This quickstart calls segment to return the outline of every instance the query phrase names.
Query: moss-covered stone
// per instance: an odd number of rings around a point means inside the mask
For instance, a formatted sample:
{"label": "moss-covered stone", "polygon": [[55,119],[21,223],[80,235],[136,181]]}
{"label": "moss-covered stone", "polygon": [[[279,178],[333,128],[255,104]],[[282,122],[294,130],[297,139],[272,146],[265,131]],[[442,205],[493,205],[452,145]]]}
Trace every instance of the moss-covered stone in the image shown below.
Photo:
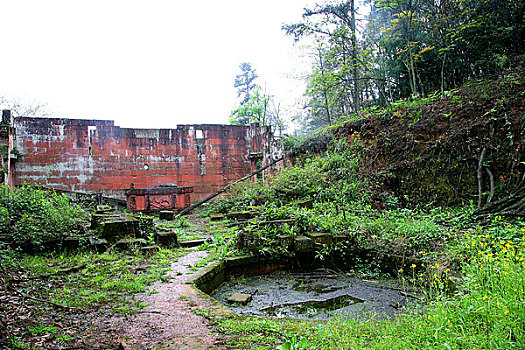
{"label": "moss-covered stone", "polygon": [[256,251],[262,248],[262,243],[261,232],[244,231],[240,231],[237,237],[237,246],[239,250],[243,250]]}
{"label": "moss-covered stone", "polygon": [[174,212],[170,210],[163,210],[159,212],[159,219],[162,220],[166,220],[170,221],[174,219]]}
{"label": "moss-covered stone", "polygon": [[156,232],[154,237],[155,241],[155,243],[161,246],[166,247],[172,247],[177,245],[178,243],[178,238],[176,233],[171,231],[167,231],[169,232]]}
{"label": "moss-covered stone", "polygon": [[310,237],[314,242],[315,244],[330,245],[332,244],[333,238],[331,234],[329,233],[322,233],[317,232],[313,233],[306,233],[306,236]]}
{"label": "moss-covered stone", "polygon": [[103,253],[107,251],[109,245],[108,241],[104,239],[100,239],[90,238],[89,241],[89,247],[93,250],[99,253]]}
{"label": "moss-covered stone", "polygon": [[225,219],[225,216],[223,214],[217,213],[210,213],[209,216],[211,221],[221,221]]}
{"label": "moss-covered stone", "polygon": [[189,248],[199,246],[207,242],[209,240],[205,239],[197,239],[193,240],[189,240],[181,241],[178,243],[180,247]]}
{"label": "moss-covered stone", "polygon": [[126,238],[120,240],[115,243],[115,247],[120,250],[124,251],[128,251],[133,249],[133,248],[146,246],[148,242],[144,239],[138,238]]}
{"label": "moss-covered stone", "polygon": [[99,229],[101,234],[101,237],[107,240],[111,243],[115,242],[126,237],[136,237],[140,233],[139,226],[139,221],[132,217],[125,217],[123,218],[113,218],[102,223]]}
{"label": "moss-covered stone", "polygon": [[80,239],[77,237],[70,236],[65,238],[62,243],[62,248],[63,250],[68,252],[75,251],[79,248],[80,243]]}
{"label": "moss-covered stone", "polygon": [[96,212],[97,214],[101,214],[113,212],[113,208],[111,206],[107,205],[97,205]]}
{"label": "moss-covered stone", "polygon": [[155,245],[151,246],[141,247],[140,252],[143,254],[154,254],[160,251],[159,247]]}
{"label": "moss-covered stone", "polygon": [[281,235],[277,236],[278,245],[286,250],[291,250],[293,247],[294,239],[292,235]]}
{"label": "moss-covered stone", "polygon": [[228,219],[231,219],[241,221],[248,220],[255,217],[257,213],[252,211],[242,211],[238,212],[231,212],[227,214]]}
{"label": "moss-covered stone", "polygon": [[91,215],[91,229],[96,229],[105,221],[109,221],[113,219],[118,219],[120,216],[118,214],[110,213],[96,213]]}
{"label": "moss-covered stone", "polygon": [[312,252],[314,249],[314,241],[310,238],[306,236],[298,236],[294,238],[294,251],[296,252],[303,253]]}

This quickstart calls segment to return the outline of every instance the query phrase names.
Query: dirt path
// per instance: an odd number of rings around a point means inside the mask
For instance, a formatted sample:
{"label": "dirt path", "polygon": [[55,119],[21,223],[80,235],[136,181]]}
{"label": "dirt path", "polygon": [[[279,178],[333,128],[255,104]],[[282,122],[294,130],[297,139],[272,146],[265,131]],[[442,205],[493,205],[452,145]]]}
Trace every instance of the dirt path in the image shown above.
{"label": "dirt path", "polygon": [[[119,325],[119,332],[123,349],[222,349],[220,337],[216,334],[206,318],[195,314],[196,310],[209,308],[208,301],[198,297],[193,287],[185,283],[192,274],[191,268],[208,254],[204,251],[192,251],[171,265],[171,270],[166,275],[172,279],[166,283],[159,281],[149,288],[150,293],[140,294],[135,297],[148,305],[137,314],[122,318],[114,318],[114,322]],[[151,291],[159,292],[153,295]]]}

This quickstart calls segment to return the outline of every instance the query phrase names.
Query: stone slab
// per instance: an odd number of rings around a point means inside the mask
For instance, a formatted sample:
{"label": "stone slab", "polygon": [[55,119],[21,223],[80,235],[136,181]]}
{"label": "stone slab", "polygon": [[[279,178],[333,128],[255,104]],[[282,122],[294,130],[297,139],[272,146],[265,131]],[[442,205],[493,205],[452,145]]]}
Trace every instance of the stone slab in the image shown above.
{"label": "stone slab", "polygon": [[173,220],[174,218],[174,212],[170,210],[163,210],[159,212],[159,219],[162,220]]}
{"label": "stone slab", "polygon": [[312,233],[307,233],[306,235],[312,239],[316,244],[328,245],[332,244],[333,238],[332,240],[332,235],[329,233],[325,233],[316,232]]}
{"label": "stone slab", "polygon": [[115,245],[117,249],[122,250],[131,250],[133,247],[138,246],[142,247],[147,245],[147,241],[145,239],[135,238],[125,238],[127,239],[122,239],[116,242]]}
{"label": "stone slab", "polygon": [[170,247],[174,246],[178,244],[178,238],[176,233],[172,231],[171,232],[167,232],[163,231],[164,232],[156,232],[154,236],[155,243],[161,246],[166,247]]}
{"label": "stone slab", "polygon": [[238,303],[245,304],[249,303],[252,299],[252,295],[251,294],[235,293],[233,294],[226,300],[230,303]]}
{"label": "stone slab", "polygon": [[225,216],[223,214],[215,213],[210,213],[209,216],[211,221],[221,221],[225,219]]}
{"label": "stone slab", "polygon": [[302,253],[311,252],[314,250],[314,241],[310,238],[306,236],[298,236],[294,238],[294,251]]}
{"label": "stone slab", "polygon": [[198,246],[203,244],[206,243],[206,239],[198,239],[194,240],[180,241],[179,244],[180,247],[186,247],[186,248]]}

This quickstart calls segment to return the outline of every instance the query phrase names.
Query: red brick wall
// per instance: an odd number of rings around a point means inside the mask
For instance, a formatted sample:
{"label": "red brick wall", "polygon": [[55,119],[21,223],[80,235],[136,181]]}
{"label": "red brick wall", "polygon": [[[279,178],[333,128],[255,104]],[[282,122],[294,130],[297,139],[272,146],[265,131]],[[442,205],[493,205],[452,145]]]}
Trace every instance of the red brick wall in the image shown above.
{"label": "red brick wall", "polygon": [[133,182],[135,188],[149,188],[164,184],[176,184],[180,186],[194,186],[192,201],[217,191],[228,183],[250,173],[255,163],[253,154],[263,152],[263,165],[271,161],[273,137],[269,127],[220,125],[181,125],[174,129],[128,129],[115,126],[113,121],[21,117],[14,120],[15,136],[14,146],[23,156],[16,161],[14,172],[15,185],[25,182],[38,182],[59,189],[83,192],[101,192],[106,196],[124,198],[124,192]]}

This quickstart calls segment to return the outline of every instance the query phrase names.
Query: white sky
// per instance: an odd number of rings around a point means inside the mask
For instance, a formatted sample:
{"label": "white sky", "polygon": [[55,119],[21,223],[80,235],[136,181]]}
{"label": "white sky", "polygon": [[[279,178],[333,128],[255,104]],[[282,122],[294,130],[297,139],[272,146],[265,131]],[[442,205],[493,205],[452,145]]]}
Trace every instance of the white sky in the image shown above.
{"label": "white sky", "polygon": [[0,0],[0,95],[48,105],[53,117],[111,119],[123,127],[156,128],[170,128],[180,124],[226,123],[237,98],[233,83],[241,62],[250,62],[259,75],[258,83],[283,101],[283,107],[290,106],[299,99],[304,90],[304,83],[290,78],[301,74],[309,68],[299,49],[294,47],[292,38],[284,35],[280,25],[300,20],[304,7],[311,7],[315,0],[210,0],[192,1],[164,0]]}

